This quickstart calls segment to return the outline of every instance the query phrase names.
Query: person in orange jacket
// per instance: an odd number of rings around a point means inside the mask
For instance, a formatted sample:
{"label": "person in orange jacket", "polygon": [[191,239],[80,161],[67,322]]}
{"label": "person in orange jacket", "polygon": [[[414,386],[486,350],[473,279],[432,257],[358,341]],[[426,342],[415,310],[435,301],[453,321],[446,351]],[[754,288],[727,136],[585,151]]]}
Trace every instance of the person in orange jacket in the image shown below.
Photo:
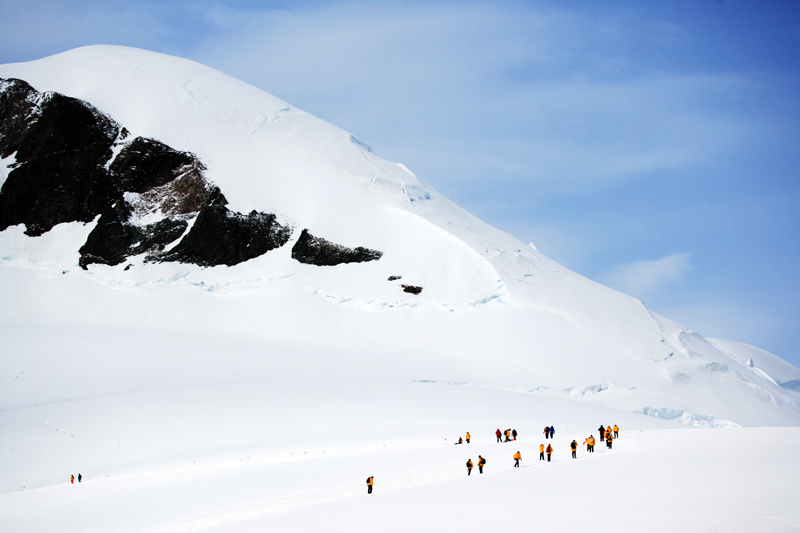
{"label": "person in orange jacket", "polygon": [[544,460],[545,459],[544,454],[545,449],[544,444],[540,444],[540,460]]}
{"label": "person in orange jacket", "polygon": [[514,457],[515,461],[514,467],[519,467],[519,462],[521,459],[521,455],[519,451],[518,451],[514,454],[513,459]]}
{"label": "person in orange jacket", "polygon": [[466,443],[470,443],[470,439],[471,437],[469,432],[466,432],[466,436],[465,437]]}
{"label": "person in orange jacket", "polygon": [[606,440],[607,446],[608,449],[612,449],[612,445],[614,438],[612,434],[610,433],[609,432],[606,436]]}
{"label": "person in orange jacket", "polygon": [[595,438],[591,434],[584,442],[587,446],[587,452],[593,453],[594,452]]}
{"label": "person in orange jacket", "polygon": [[547,457],[547,461],[550,462],[551,460],[551,455],[553,451],[553,449],[551,445],[549,443],[546,449]]}
{"label": "person in orange jacket", "polygon": [[473,463],[472,462],[469,458],[466,464],[468,471],[468,477],[471,473],[471,471],[473,467]]}
{"label": "person in orange jacket", "polygon": [[576,452],[578,444],[577,444],[576,440],[573,440],[570,445],[571,450],[572,454],[572,458],[575,459],[576,457]]}
{"label": "person in orange jacket", "polygon": [[502,442],[502,434],[498,427],[495,433],[497,440],[498,443]]}
{"label": "person in orange jacket", "polygon": [[367,479],[366,483],[367,485],[367,490],[368,494],[371,494],[372,492],[374,479],[373,476],[369,476]]}
{"label": "person in orange jacket", "polygon": [[479,454],[478,458],[478,462],[479,474],[482,474],[483,470],[483,466],[486,464],[486,460],[481,456]]}
{"label": "person in orange jacket", "polygon": [[74,484],[74,475],[71,475],[70,478],[71,484]]}
{"label": "person in orange jacket", "polygon": [[616,425],[615,424],[613,429],[614,435],[615,440],[617,438],[618,438],[619,427]]}

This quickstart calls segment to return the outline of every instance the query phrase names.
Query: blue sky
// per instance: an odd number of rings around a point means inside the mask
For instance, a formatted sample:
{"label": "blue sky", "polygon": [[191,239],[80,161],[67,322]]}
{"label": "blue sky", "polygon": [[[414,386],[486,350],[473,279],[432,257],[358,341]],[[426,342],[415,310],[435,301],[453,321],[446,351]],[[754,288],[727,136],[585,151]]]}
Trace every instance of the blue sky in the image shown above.
{"label": "blue sky", "polygon": [[705,335],[756,344],[800,366],[800,5],[793,1],[533,2],[447,2],[31,1],[0,3],[0,63],[27,61],[91,43],[128,45],[190,58],[234,75],[366,140],[384,158],[401,163],[480,218],[530,243],[571,269],[644,300],[649,308]]}

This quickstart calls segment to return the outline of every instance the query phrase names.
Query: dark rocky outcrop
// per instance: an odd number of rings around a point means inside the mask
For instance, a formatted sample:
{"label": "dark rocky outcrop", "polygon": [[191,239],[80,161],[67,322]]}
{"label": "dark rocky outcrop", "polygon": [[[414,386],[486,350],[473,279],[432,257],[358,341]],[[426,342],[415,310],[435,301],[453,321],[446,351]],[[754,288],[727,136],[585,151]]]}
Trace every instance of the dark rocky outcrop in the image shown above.
{"label": "dark rocky outcrop", "polygon": [[0,193],[0,231],[17,224],[24,224],[28,235],[39,236],[61,222],[89,222],[104,210],[112,199],[114,188],[110,175],[104,166],[112,155],[111,147],[119,132],[119,127],[114,121],[85,102],[55,93],[40,94],[22,80],[0,80],[0,153],[4,158],[16,152],[16,165],[9,173]]}
{"label": "dark rocky outcrop", "polygon": [[336,244],[310,234],[305,228],[292,249],[292,258],[302,263],[311,264],[319,266],[333,266],[345,263],[366,262],[381,259],[383,252],[360,247],[352,249]]}
{"label": "dark rocky outcrop", "polygon": [[166,254],[153,256],[152,260],[163,261],[177,261],[207,266],[224,264],[230,266],[257,257],[286,243],[292,235],[291,228],[278,224],[275,215],[253,211],[247,215],[232,212],[225,207],[227,200],[217,187],[210,190],[190,231],[175,247]]}
{"label": "dark rocky outcrop", "polygon": [[423,289],[422,287],[410,285],[402,284],[401,287],[402,287],[404,292],[409,293],[416,295],[420,294],[421,293]]}
{"label": "dark rocky outcrop", "polygon": [[[40,236],[62,222],[88,222],[99,219],[80,251],[80,265],[84,268],[93,263],[116,265],[135,255],[146,254],[147,261],[181,261],[205,266],[238,264],[286,244],[293,230],[277,222],[275,215],[253,211],[247,215],[231,212],[221,191],[204,178],[205,167],[194,154],[178,151],[157,140],[140,137],[130,139],[127,130],[86,102],[56,93],[40,93],[20,79],[0,80],[0,155],[4,158],[16,153],[16,161],[0,191],[0,231],[17,224],[25,224],[28,236]],[[182,240],[170,250],[163,250],[183,236]],[[190,232],[185,231],[196,216]]]}

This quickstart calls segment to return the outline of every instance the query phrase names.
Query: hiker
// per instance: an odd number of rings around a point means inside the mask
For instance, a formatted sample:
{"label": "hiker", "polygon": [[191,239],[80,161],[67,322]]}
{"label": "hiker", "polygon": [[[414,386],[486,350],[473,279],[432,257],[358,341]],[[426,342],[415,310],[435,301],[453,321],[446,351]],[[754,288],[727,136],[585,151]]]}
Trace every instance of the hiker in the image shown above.
{"label": "hiker", "polygon": [[576,459],[576,452],[578,444],[577,444],[576,440],[573,440],[570,445],[570,446],[572,453],[572,458],[575,459]]}
{"label": "hiker", "polygon": [[613,429],[614,435],[615,440],[617,438],[618,438],[619,427],[616,425],[615,424]]}
{"label": "hiker", "polygon": [[79,473],[77,478],[79,483],[80,483],[82,479],[82,475]]}
{"label": "hiker", "polygon": [[505,441],[503,442],[510,442],[510,437],[511,433],[510,429],[506,429],[504,433],[505,435]]}
{"label": "hiker", "polygon": [[544,444],[540,444],[540,460],[544,460],[545,459],[544,455],[544,451],[545,449]]}
{"label": "hiker", "polygon": [[497,440],[498,443],[502,442],[501,433],[501,432],[498,427],[495,433]]}
{"label": "hiker", "polygon": [[587,452],[593,453],[591,452],[595,451],[593,449],[595,441],[593,435],[590,435],[584,442],[587,446]]}
{"label": "hiker", "polygon": [[606,430],[605,437],[607,441],[609,438],[613,438],[612,434],[612,430],[611,426],[608,426]]}
{"label": "hiker", "polygon": [[554,426],[550,426],[549,431],[551,440],[552,439],[554,439],[554,435],[555,431]]}
{"label": "hiker", "polygon": [[466,464],[468,471],[468,477],[471,473],[471,471],[473,467],[473,463],[472,462],[469,458]]}
{"label": "hiker", "polygon": [[514,457],[515,461],[514,467],[519,467],[519,462],[521,459],[521,455],[519,451],[518,451],[514,454],[513,459]]}
{"label": "hiker", "polygon": [[518,433],[517,433],[516,429],[513,429],[512,431],[512,435],[514,442],[515,440],[516,442]]}
{"label": "hiker", "polygon": [[478,458],[478,462],[479,474],[482,474],[483,472],[483,467],[486,463],[486,461],[483,457],[479,455]]}
{"label": "hiker", "polygon": [[600,438],[601,443],[604,439],[605,432],[605,428],[601,423],[601,425],[598,429],[600,437]]}
{"label": "hiker", "polygon": [[546,449],[547,457],[547,461],[550,462],[551,460],[551,455],[553,451],[553,449],[551,445],[549,443]]}
{"label": "hiker", "polygon": [[460,436],[458,442],[454,443],[455,445],[462,444],[463,444],[463,440]]}
{"label": "hiker", "polygon": [[373,476],[369,476],[366,481],[367,487],[367,493],[370,494],[372,493],[373,485]]}
{"label": "hiker", "polygon": [[467,432],[465,437],[466,443],[470,443],[470,439],[471,437],[469,432]]}
{"label": "hiker", "polygon": [[610,432],[606,435],[606,439],[607,447],[608,449],[612,449],[612,443],[614,439],[614,438]]}
{"label": "hiker", "polygon": [[550,432],[550,428],[551,427],[547,426],[544,429],[544,434],[546,439],[549,439]]}
{"label": "hiker", "polygon": [[71,475],[70,478],[71,484],[74,484],[74,475]]}

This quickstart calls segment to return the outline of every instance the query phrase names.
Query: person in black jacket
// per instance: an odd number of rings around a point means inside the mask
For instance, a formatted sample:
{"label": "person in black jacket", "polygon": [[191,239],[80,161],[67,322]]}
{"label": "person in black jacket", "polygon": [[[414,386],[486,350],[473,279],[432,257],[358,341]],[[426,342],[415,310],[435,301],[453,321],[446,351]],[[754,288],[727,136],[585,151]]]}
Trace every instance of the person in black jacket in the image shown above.
{"label": "person in black jacket", "polygon": [[600,442],[604,441],[604,436],[606,431],[604,426],[602,424],[598,429],[600,437]]}

